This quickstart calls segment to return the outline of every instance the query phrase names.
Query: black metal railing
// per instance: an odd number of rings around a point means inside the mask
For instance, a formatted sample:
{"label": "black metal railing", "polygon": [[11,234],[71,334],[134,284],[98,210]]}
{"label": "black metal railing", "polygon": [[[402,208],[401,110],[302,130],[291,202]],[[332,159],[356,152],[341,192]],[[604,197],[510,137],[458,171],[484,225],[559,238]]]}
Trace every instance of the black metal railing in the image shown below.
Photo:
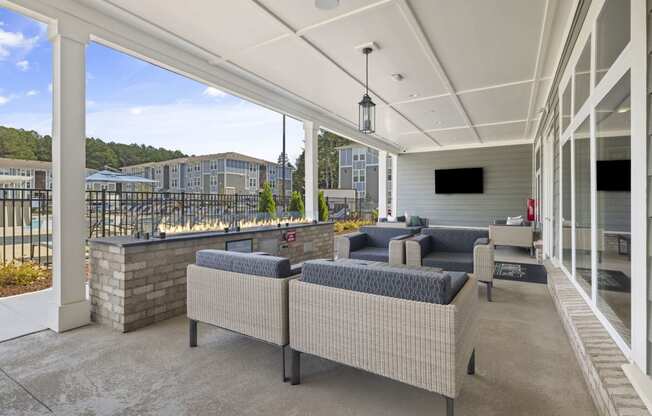
{"label": "black metal railing", "polygon": [[[199,223],[220,222],[234,226],[240,222],[270,219],[270,214],[258,212],[259,195],[241,195],[153,192],[120,192],[105,190],[87,190],[86,196],[85,218],[80,218],[87,226],[87,238],[132,235],[149,233],[155,235],[160,225],[171,226],[192,226]],[[0,263],[30,261],[45,265],[51,264],[52,248],[52,195],[50,190],[13,189],[0,189]],[[278,217],[297,217],[299,213],[288,212],[285,208],[289,206],[289,196],[283,204],[281,196],[274,196]]]}

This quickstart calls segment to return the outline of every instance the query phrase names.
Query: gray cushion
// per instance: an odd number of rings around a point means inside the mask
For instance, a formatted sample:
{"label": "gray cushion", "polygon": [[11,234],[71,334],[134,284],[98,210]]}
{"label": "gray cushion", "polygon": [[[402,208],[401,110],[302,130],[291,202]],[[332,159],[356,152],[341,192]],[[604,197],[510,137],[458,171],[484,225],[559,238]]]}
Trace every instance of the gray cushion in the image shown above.
{"label": "gray cushion", "polygon": [[290,276],[294,274],[291,269],[290,262],[287,258],[278,257],[267,255],[260,255],[252,253],[244,253],[220,250],[201,250],[196,252],[196,264],[199,266],[238,273],[269,277],[282,278]]}
{"label": "gray cushion", "polygon": [[422,234],[430,235],[431,239],[431,251],[460,252],[472,252],[473,250],[475,241],[480,238],[488,238],[488,230],[463,229],[443,228],[425,228],[421,230]]}
{"label": "gray cushion", "polygon": [[372,261],[383,262],[389,262],[389,252],[388,248],[378,247],[365,247],[358,250],[352,251],[349,255],[351,259],[355,259]]}
{"label": "gray cushion", "polygon": [[462,272],[448,271],[448,273],[451,277],[451,297],[449,303],[453,300],[456,295],[466,282],[468,280],[468,276],[466,272]]}
{"label": "gray cushion", "polygon": [[399,227],[401,228],[384,227],[366,226],[360,228],[360,232],[366,234],[367,238],[366,246],[381,247],[389,248],[389,241],[398,236],[411,235],[418,232],[419,228],[407,228]]}
{"label": "gray cushion", "polygon": [[450,252],[436,251],[427,254],[422,260],[422,265],[429,267],[438,267],[448,271],[458,271],[472,273],[473,271],[473,252]]}
{"label": "gray cushion", "polygon": [[455,275],[455,283],[450,273],[436,271],[426,268],[419,268],[404,266],[392,266],[382,263],[372,262],[365,264],[355,260],[343,259],[334,261],[324,260],[313,260],[304,262],[302,280],[310,283],[384,296],[438,304],[448,304],[453,299],[468,277],[465,273]]}

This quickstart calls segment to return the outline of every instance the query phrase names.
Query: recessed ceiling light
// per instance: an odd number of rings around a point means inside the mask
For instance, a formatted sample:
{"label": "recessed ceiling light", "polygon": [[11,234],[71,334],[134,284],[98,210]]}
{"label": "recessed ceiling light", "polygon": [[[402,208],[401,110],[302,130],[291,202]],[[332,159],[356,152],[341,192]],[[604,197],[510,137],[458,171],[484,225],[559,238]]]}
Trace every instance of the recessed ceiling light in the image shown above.
{"label": "recessed ceiling light", "polygon": [[411,94],[407,97],[411,98],[415,98],[419,96],[419,94],[415,93]]}
{"label": "recessed ceiling light", "polygon": [[327,10],[331,10],[335,8],[339,5],[339,0],[315,0],[315,5],[318,9]]}
{"label": "recessed ceiling light", "polygon": [[391,74],[391,76],[395,81],[399,81],[399,82],[403,80],[404,78],[404,76],[402,74],[398,73],[393,73],[395,74]]}
{"label": "recessed ceiling light", "polygon": [[617,109],[618,114],[619,113],[626,113],[630,111],[631,110],[629,106],[622,106]]}

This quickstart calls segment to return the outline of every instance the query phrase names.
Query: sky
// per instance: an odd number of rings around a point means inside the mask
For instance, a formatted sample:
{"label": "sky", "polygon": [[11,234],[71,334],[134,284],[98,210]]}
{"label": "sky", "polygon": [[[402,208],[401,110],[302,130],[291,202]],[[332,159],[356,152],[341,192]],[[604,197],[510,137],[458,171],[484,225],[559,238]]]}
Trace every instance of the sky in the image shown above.
{"label": "sky", "polygon": [[[87,135],[109,141],[144,144],[176,150],[195,155],[233,151],[269,160],[277,160],[282,147],[282,115],[219,90],[186,78],[138,59],[95,43],[90,43],[87,48],[86,65]],[[52,46],[48,39],[46,26],[32,19],[0,7],[0,125],[37,131],[41,134],[51,134],[52,114]],[[300,122],[287,117],[286,144],[288,156],[293,163],[303,149],[303,130]]]}

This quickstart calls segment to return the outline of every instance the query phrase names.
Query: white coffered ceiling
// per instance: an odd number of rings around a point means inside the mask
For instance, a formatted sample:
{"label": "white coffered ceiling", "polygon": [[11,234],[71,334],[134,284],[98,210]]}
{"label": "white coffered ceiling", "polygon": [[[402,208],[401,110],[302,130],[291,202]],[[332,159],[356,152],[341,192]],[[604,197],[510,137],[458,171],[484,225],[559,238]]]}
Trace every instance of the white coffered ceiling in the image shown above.
{"label": "white coffered ceiling", "polygon": [[[331,10],[318,10],[313,0],[193,0],[184,2],[153,0],[105,0],[110,4],[176,36],[215,56],[215,63],[235,67],[306,100],[351,123],[357,123],[357,104],[363,92],[364,58],[356,47],[374,41],[380,48],[371,54],[369,80],[372,97],[377,105],[377,135],[410,151],[438,150],[443,148],[512,143],[531,140],[539,110],[547,94],[567,21],[570,17],[572,0],[340,0],[339,6]],[[403,74],[403,81],[394,80],[391,74]]]}

